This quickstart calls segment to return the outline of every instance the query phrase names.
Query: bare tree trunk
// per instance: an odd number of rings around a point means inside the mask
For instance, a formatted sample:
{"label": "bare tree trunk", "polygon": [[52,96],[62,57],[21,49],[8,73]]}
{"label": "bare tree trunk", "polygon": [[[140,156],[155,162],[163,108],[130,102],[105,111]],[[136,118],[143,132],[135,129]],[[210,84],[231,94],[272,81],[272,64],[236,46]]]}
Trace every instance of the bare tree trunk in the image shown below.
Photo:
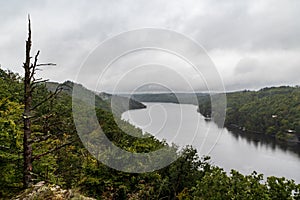
{"label": "bare tree trunk", "polygon": [[24,111],[23,116],[24,128],[23,149],[24,164],[23,175],[23,187],[28,188],[31,184],[32,176],[31,178],[32,164],[32,149],[29,139],[30,141],[31,133],[31,110],[32,102],[31,81],[31,75],[30,64],[31,56],[30,58],[31,44],[31,27],[30,20],[29,18],[28,27],[28,39],[26,42],[26,55],[25,62],[23,66],[25,71],[24,84]]}
{"label": "bare tree trunk", "polygon": [[31,119],[35,117],[32,115],[32,111],[33,111],[37,108],[56,96],[64,89],[60,86],[57,87],[54,93],[49,94],[47,97],[34,105],[32,105],[32,96],[33,92],[37,85],[48,81],[41,78],[36,79],[35,76],[36,70],[39,70],[35,67],[44,66],[52,66],[56,65],[52,63],[38,64],[38,58],[40,51],[37,52],[34,58],[33,62],[31,62],[31,55],[30,57],[32,43],[31,36],[31,24],[29,16],[28,18],[28,38],[26,42],[26,54],[25,61],[23,65],[25,71],[24,82],[24,105],[23,122],[24,124],[23,149],[24,166],[23,171],[23,184],[24,188],[29,188],[32,184],[32,175],[31,177],[33,167],[32,166],[33,161],[39,159],[44,156],[49,154],[66,146],[71,144],[73,142],[67,142],[64,144],[53,148],[45,152],[38,155],[33,156],[32,143],[37,142],[44,141],[52,137],[47,135],[43,138],[38,138],[32,139],[31,123]]}

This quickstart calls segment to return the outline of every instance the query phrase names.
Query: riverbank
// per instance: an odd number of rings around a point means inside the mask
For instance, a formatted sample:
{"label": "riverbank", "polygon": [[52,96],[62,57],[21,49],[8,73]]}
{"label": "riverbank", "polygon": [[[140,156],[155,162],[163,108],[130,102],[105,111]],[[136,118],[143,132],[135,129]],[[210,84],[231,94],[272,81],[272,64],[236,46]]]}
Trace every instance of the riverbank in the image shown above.
{"label": "riverbank", "polygon": [[[229,173],[233,168],[244,174],[250,174],[254,171],[265,174],[265,176],[271,176],[286,177],[289,179],[293,179],[297,182],[300,182],[300,150],[300,145],[288,145],[283,142],[277,141],[273,138],[258,134],[234,131],[230,131],[230,129],[218,127],[213,121],[205,121],[204,117],[197,112],[197,106],[193,105],[166,103],[144,103],[148,107],[145,109],[128,111],[122,114],[122,118],[130,123],[146,132],[151,134],[160,140],[164,140],[168,143],[174,143],[181,147],[189,144],[196,148],[200,157],[204,155],[208,155],[212,158],[211,163],[221,167]],[[169,120],[164,120],[167,115]]]}
{"label": "riverbank", "polygon": [[[274,137],[278,140],[288,143],[300,143],[300,88],[298,87],[281,86],[281,87],[264,88],[258,91],[243,91],[226,93],[227,99],[227,103],[226,116],[224,126],[228,128],[237,128],[241,130],[253,133],[257,133],[271,137]],[[212,120],[217,122],[218,113],[211,113],[211,106],[210,98],[207,98],[200,102],[199,103],[198,110],[203,116],[212,115]]]}

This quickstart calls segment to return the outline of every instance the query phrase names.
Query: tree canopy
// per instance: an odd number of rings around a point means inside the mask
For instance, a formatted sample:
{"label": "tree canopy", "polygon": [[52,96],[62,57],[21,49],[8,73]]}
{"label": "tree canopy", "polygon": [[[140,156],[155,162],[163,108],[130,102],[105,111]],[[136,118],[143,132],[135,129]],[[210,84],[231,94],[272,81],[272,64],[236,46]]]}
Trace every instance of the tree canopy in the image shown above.
{"label": "tree canopy", "polygon": [[[212,199],[299,199],[299,186],[291,180],[287,180],[283,178],[269,177],[263,180],[263,175],[254,173],[250,175],[243,175],[234,170],[229,174],[219,167],[211,165],[208,157],[200,158],[195,149],[187,147],[180,152],[181,157],[170,165],[164,168],[150,173],[134,174],[117,171],[102,164],[85,149],[77,135],[75,126],[72,117],[72,98],[67,92],[62,92],[52,100],[40,106],[34,113],[40,118],[33,122],[33,136],[39,136],[43,133],[47,133],[48,140],[43,140],[42,136],[33,146],[34,156],[40,155],[64,144],[66,140],[72,139],[73,143],[51,152],[39,158],[34,161],[32,174],[34,183],[42,181],[53,184],[59,185],[63,188],[75,188],[85,195],[100,199]],[[0,87],[1,93],[0,104],[0,139],[1,143],[0,150],[0,169],[1,173],[0,184],[0,194],[2,198],[10,198],[20,191],[22,187],[22,135],[22,111],[23,107],[22,100],[22,90],[23,86],[22,77],[7,71],[1,70]],[[98,118],[107,136],[119,146],[124,149],[134,152],[149,152],[168,144],[151,137],[145,139],[129,136],[120,129],[115,122],[115,117],[107,110],[96,107]],[[36,102],[52,93],[42,83],[33,94],[33,101]],[[142,131],[123,121],[123,126],[129,131],[133,132],[137,135],[142,134]],[[7,92],[6,88],[11,88]]]}

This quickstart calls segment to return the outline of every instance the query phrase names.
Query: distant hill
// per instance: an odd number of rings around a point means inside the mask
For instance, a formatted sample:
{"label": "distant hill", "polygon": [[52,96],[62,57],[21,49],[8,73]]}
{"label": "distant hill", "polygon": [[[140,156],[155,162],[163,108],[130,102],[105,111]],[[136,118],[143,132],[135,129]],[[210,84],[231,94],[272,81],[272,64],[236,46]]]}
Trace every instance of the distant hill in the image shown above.
{"label": "distant hill", "polygon": [[[282,87],[276,87],[264,88],[258,91],[247,91],[231,92],[226,94],[227,98],[227,108],[226,113],[225,126],[231,128],[235,128],[252,133],[263,134],[269,135],[281,140],[299,142],[300,126],[300,87],[280,86]],[[211,112],[210,98],[199,104],[199,110],[201,114],[206,115]]]}
{"label": "distant hill", "polygon": [[[156,102],[173,103],[192,104],[197,105],[199,100],[210,95],[206,94],[207,93],[195,93],[197,94],[191,93],[142,93],[140,94],[135,94],[131,95],[132,98],[140,102]],[[130,94],[120,94],[121,96],[130,97]]]}
{"label": "distant hill", "polygon": [[[86,93],[84,94],[90,96],[95,96],[95,106],[99,107],[104,110],[109,111],[110,111],[110,108],[109,103],[100,98],[98,95],[93,92],[94,91],[89,90],[80,84],[75,83],[71,81],[65,81],[65,82],[61,84],[56,82],[47,82],[46,84],[46,88],[50,91],[54,92],[55,91],[57,87],[59,87],[63,88],[63,92],[67,93],[68,95],[72,96],[73,90],[74,85],[76,85],[79,89],[80,87],[81,92],[82,92]],[[93,104],[92,106],[94,106]]]}
{"label": "distant hill", "polygon": [[[31,138],[34,162],[32,166],[33,186],[25,190],[22,183],[23,157],[23,131],[24,125],[22,121],[24,89],[23,79],[15,74],[0,70],[0,172],[0,199],[92,199],[82,195],[98,199],[236,199],[237,195],[241,199],[295,199],[299,199],[299,191],[300,185],[291,180],[283,178],[269,177],[265,180],[263,175],[255,172],[249,175],[244,175],[235,170],[231,170],[230,175],[219,167],[212,165],[208,156],[198,154],[190,145],[180,151],[175,145],[170,146],[164,141],[160,141],[150,134],[144,134],[141,130],[100,108],[95,109],[97,118],[94,122],[84,110],[91,111],[94,105],[80,101],[96,97],[96,104],[109,107],[110,100],[114,103],[122,99],[129,103],[129,98],[106,94],[96,94],[80,85],[68,81],[64,86],[65,91],[49,101],[42,104],[34,110],[32,118],[32,127]],[[272,89],[286,101],[297,103],[292,106],[297,110],[290,110],[291,116],[295,117],[299,112],[299,100],[297,91],[291,91],[284,94]],[[166,167],[146,173],[132,173],[124,172],[110,168],[105,162],[120,164],[127,171],[138,168],[148,170],[155,166],[166,166]],[[80,116],[74,117],[72,110],[73,102],[70,95],[76,86],[82,94],[78,102]],[[51,93],[41,85],[35,89],[33,97],[33,105],[48,97]],[[118,147],[117,151],[104,141],[102,130],[110,142]],[[47,83],[48,90],[53,90],[57,89],[58,83]],[[122,155],[118,149],[133,153]],[[142,159],[135,159],[136,154],[145,155]],[[245,94],[236,94],[239,101]],[[85,131],[79,139],[78,130]],[[285,113],[276,112],[278,119]],[[153,156],[152,152],[160,152],[159,156]],[[176,159],[167,167],[166,164],[173,159]],[[279,108],[285,108],[280,103]]]}
{"label": "distant hill", "polygon": [[117,95],[113,95],[108,93],[101,92],[103,93],[99,93],[99,97],[108,103],[114,112],[116,115],[116,113],[119,114],[119,115],[128,110],[139,109],[147,108],[145,107],[147,106],[138,101],[130,97],[121,96]]}
{"label": "distant hill", "polygon": [[[90,90],[89,90],[80,84],[69,81],[65,82],[61,84],[56,82],[47,82],[46,85],[47,89],[53,92],[55,91],[57,87],[59,87],[63,88],[63,91],[71,96],[73,92],[73,88],[76,84],[76,86],[80,91],[84,93],[85,96],[95,96],[95,106],[99,107],[104,110],[109,111],[111,111],[111,106],[113,105],[113,109],[114,113],[120,115],[124,112],[128,110],[135,109],[140,109],[145,108],[147,107],[143,104],[131,98],[109,94],[110,93],[97,93]],[[113,99],[113,103],[112,102]]]}

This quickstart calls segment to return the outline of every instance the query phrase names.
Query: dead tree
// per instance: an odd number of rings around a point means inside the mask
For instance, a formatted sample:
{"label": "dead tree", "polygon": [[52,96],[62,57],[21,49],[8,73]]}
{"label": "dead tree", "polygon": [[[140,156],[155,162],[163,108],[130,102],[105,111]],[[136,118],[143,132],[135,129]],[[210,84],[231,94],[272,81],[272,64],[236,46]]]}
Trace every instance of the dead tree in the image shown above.
{"label": "dead tree", "polygon": [[29,142],[31,135],[31,118],[32,96],[32,87],[31,89],[32,81],[32,77],[33,71],[31,61],[30,50],[31,52],[31,28],[30,19],[29,17],[28,28],[28,38],[26,42],[26,53],[25,62],[23,65],[25,71],[24,84],[24,107],[23,120],[24,126],[23,147],[24,168],[23,171],[23,183],[25,188],[26,188],[30,186],[32,177],[31,178],[32,164],[32,148],[30,143]]}
{"label": "dead tree", "polygon": [[[66,143],[60,146],[57,146],[50,150],[42,154],[33,156],[32,145],[33,141],[40,141],[42,138],[32,138],[31,124],[34,117],[33,112],[35,109],[47,101],[54,97],[62,91],[62,87],[57,87],[56,91],[50,94],[43,100],[35,105],[32,105],[33,92],[37,85],[47,81],[40,78],[38,79],[35,78],[35,74],[38,69],[36,68],[40,66],[56,65],[52,63],[38,64],[38,58],[40,51],[37,52],[34,58],[33,62],[31,62],[32,57],[31,56],[31,48],[32,44],[31,35],[31,26],[30,17],[28,17],[28,37],[26,43],[26,51],[25,62],[23,63],[23,67],[25,71],[24,82],[24,107],[23,120],[24,128],[23,126],[24,131],[23,142],[23,156],[24,160],[23,177],[23,187],[28,188],[32,183],[32,162],[40,158],[41,157],[61,148],[71,143]],[[47,139],[51,137],[46,137]]]}

